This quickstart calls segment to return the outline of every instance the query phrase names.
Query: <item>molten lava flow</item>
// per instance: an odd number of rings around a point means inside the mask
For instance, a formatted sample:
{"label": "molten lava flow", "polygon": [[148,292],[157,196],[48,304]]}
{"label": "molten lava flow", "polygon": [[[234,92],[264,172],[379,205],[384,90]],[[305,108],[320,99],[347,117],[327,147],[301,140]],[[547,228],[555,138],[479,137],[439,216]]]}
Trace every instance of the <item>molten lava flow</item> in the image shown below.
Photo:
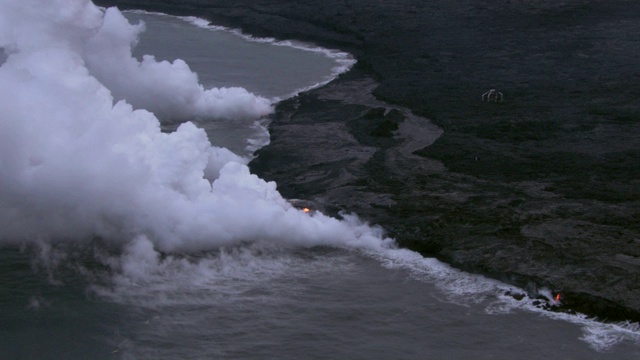
{"label": "molten lava flow", "polygon": [[562,294],[558,293],[555,298],[555,301],[559,302],[561,299],[561,295]]}
{"label": "molten lava flow", "polygon": [[310,211],[310,209],[309,208],[305,208],[302,210],[306,213],[309,213]]}

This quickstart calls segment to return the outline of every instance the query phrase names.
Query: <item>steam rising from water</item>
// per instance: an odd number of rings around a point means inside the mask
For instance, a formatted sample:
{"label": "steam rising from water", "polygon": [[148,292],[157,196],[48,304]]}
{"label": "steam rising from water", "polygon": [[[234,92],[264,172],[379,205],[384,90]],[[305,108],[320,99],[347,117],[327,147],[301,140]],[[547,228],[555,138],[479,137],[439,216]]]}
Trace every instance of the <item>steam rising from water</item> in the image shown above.
{"label": "steam rising from water", "polygon": [[[304,269],[310,262],[278,249],[287,245],[305,246],[326,245],[367,249],[387,267],[410,269],[418,278],[439,283],[446,293],[479,301],[497,299],[493,311],[510,311],[515,308],[537,311],[530,301],[517,302],[504,294],[504,285],[475,276],[469,276],[407,250],[388,250],[393,241],[383,238],[380,229],[368,227],[352,215],[341,221],[317,213],[309,215],[295,208],[277,192],[275,183],[267,182],[250,173],[243,158],[211,144],[204,131],[187,121],[171,133],[161,133],[159,119],[177,121],[216,119],[235,120],[256,119],[271,112],[271,103],[242,89],[204,89],[184,61],[158,62],[150,55],[139,61],[131,56],[131,48],[143,26],[129,24],[117,9],[100,10],[87,0],[0,0],[0,213],[0,243],[39,243],[41,265],[55,267],[69,259],[54,246],[61,242],[82,242],[97,236],[118,249],[104,254],[99,246],[92,260],[106,265],[106,280],[92,283],[95,293],[115,301],[155,307],[202,300],[199,290],[211,297],[212,290],[243,291],[242,281],[254,284],[286,271]],[[602,325],[583,318],[553,314],[588,327],[586,340],[604,349],[626,338],[638,340],[638,328],[615,325]],[[94,277],[102,273],[73,263],[76,259],[67,262]],[[32,298],[28,306],[36,308],[47,299]],[[207,253],[189,254],[201,250],[214,250]]]}
{"label": "steam rising from water", "polygon": [[157,62],[153,55],[145,55],[141,63],[132,56],[131,45],[134,45],[139,33],[144,30],[144,24],[131,25],[116,8],[106,9],[102,26],[87,45],[84,53],[88,68],[97,79],[110,90],[116,99],[124,99],[135,107],[151,111],[161,119],[173,119],[182,120],[194,117],[207,118],[240,119],[247,118],[254,119],[271,111],[268,100],[254,96],[242,88],[215,88],[205,90],[198,82],[197,76],[184,61],[178,59],[171,63],[167,61]]}
{"label": "steam rising from water", "polygon": [[256,119],[271,112],[271,103],[240,88],[203,89],[196,76],[182,60],[158,62],[150,55],[140,62],[131,56],[131,48],[143,26],[129,24],[116,8],[102,11],[87,0],[3,0],[0,16],[0,45],[9,56],[0,68],[0,212],[0,241],[5,242],[80,240],[97,236],[110,242],[127,243],[127,248],[187,252],[216,248],[222,245],[244,242],[262,241],[309,246],[324,244],[341,246],[378,247],[391,241],[381,239],[380,231],[361,224],[354,216],[342,221],[319,214],[310,216],[290,205],[277,191],[275,183],[265,182],[249,172],[244,160],[227,150],[211,145],[204,131],[187,121],[172,133],[161,133],[158,118],[183,121],[191,119]]}

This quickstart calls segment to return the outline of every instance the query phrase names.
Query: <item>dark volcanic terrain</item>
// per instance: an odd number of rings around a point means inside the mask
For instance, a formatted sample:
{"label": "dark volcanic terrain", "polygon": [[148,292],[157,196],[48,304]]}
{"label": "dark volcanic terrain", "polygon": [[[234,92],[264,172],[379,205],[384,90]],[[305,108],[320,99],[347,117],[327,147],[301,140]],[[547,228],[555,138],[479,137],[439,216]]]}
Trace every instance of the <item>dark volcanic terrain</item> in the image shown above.
{"label": "dark volcanic terrain", "polygon": [[[352,52],[359,62],[353,70],[327,86],[280,103],[271,124],[272,143],[260,151],[251,168],[263,178],[277,181],[284,196],[318,201],[332,214],[345,209],[385,228],[400,244],[445,261],[457,267],[519,285],[533,293],[542,286],[562,295],[561,311],[579,311],[608,320],[632,319],[640,322],[640,61],[640,2],[620,0],[460,0],[409,1],[333,0],[329,1],[245,0],[228,1],[216,0],[100,0],[98,4],[199,16],[255,35],[299,39]],[[503,94],[502,101],[482,101],[482,95],[492,88]]]}

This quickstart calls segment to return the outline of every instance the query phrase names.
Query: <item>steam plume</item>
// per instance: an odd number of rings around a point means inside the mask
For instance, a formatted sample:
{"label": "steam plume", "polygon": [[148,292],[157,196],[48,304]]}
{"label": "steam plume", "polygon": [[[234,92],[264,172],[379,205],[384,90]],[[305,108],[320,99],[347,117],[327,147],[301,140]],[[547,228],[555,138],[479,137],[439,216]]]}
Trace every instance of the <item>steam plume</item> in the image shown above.
{"label": "steam plume", "polygon": [[8,57],[0,67],[0,236],[2,242],[83,240],[96,236],[111,241],[128,243],[135,239],[145,239],[161,251],[196,251],[239,242],[260,240],[305,245],[329,244],[333,245],[380,246],[380,232],[351,218],[341,221],[319,214],[310,216],[293,207],[277,192],[275,183],[266,182],[249,172],[244,160],[227,150],[212,145],[203,130],[186,121],[173,133],[161,133],[158,117],[176,120],[219,118],[231,120],[261,117],[272,109],[268,102],[241,89],[204,89],[184,61],[158,62],[148,55],[140,62],[131,56],[131,46],[142,29],[142,25],[130,25],[116,8],[102,11],[87,0],[3,0],[0,15],[0,45]]}

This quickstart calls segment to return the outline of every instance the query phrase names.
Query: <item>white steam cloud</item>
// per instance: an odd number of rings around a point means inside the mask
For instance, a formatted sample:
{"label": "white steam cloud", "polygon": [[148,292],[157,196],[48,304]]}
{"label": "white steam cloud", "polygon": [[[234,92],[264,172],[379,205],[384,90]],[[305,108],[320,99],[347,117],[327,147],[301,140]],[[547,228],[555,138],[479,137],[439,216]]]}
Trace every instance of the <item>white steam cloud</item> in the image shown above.
{"label": "white steam cloud", "polygon": [[88,0],[0,0],[0,46],[8,56],[0,65],[0,242],[83,240],[96,236],[109,241],[137,244],[148,243],[163,251],[198,251],[246,241],[265,241],[305,245],[328,245],[378,247],[385,243],[379,231],[360,223],[354,217],[341,221],[318,213],[311,216],[291,206],[276,190],[276,185],[250,174],[244,160],[225,149],[212,146],[203,130],[186,121],[173,133],[161,133],[158,117],[184,121],[195,117],[233,119],[257,118],[271,111],[270,103],[241,89],[204,89],[184,61],[158,62],[149,55],[140,62],[131,56],[131,49],[141,28],[128,23],[117,9],[100,10]]}
{"label": "white steam cloud", "polygon": [[132,56],[131,47],[144,27],[143,24],[131,25],[116,8],[106,10],[102,25],[85,46],[84,57],[88,68],[97,79],[110,90],[116,99],[124,99],[135,107],[151,111],[162,119],[184,119],[193,117],[235,119],[246,118],[253,119],[269,113],[271,109],[269,101],[255,96],[242,88],[216,88],[205,90],[198,82],[197,76],[184,61],[178,59],[171,63],[167,61],[157,62],[152,55],[145,55],[141,63]]}

